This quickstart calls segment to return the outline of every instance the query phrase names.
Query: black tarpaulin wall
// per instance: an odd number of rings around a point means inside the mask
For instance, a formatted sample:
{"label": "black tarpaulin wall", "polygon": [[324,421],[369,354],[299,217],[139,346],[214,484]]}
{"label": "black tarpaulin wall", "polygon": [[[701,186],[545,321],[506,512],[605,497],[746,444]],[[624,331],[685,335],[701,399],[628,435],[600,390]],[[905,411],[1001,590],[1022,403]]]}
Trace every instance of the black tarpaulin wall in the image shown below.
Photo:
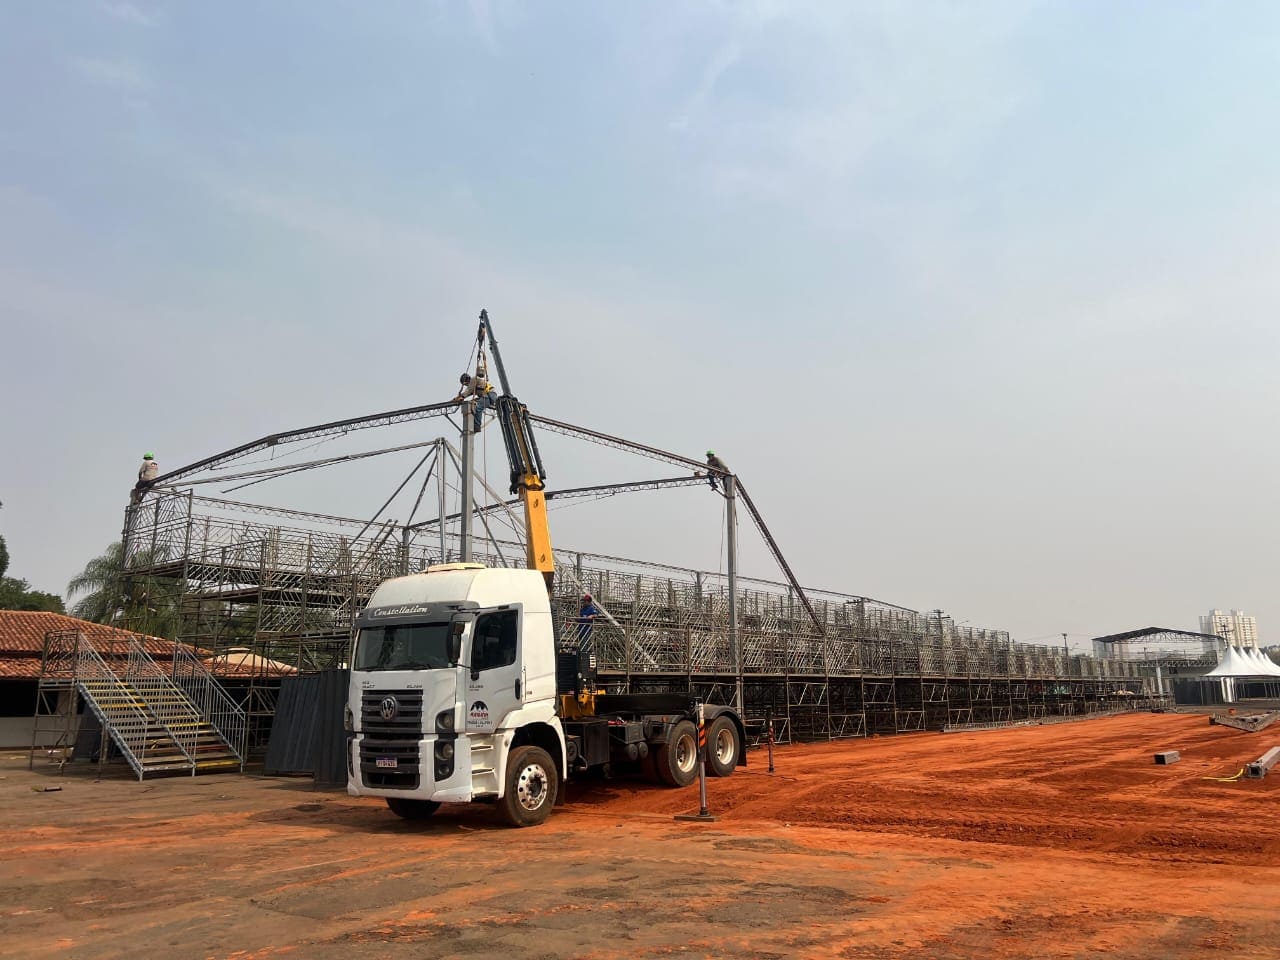
{"label": "black tarpaulin wall", "polygon": [[266,755],[264,769],[267,774],[312,774],[318,784],[345,784],[347,777],[347,736],[343,726],[343,710],[347,697],[349,674],[348,670],[328,670],[315,673],[283,678],[281,685]]}

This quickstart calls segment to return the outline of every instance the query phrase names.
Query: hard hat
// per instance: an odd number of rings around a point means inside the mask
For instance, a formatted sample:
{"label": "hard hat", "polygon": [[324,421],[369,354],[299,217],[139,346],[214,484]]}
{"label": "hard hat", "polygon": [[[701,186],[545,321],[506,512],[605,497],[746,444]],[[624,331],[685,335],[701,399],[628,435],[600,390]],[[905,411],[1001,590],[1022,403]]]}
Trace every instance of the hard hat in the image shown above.
{"label": "hard hat", "polygon": [[591,595],[589,593],[585,594],[584,594],[582,599],[586,601],[591,601],[592,599]]}
{"label": "hard hat", "polygon": [[707,449],[706,454],[708,457],[715,456],[715,452],[712,450],[708,450]]}
{"label": "hard hat", "polygon": [[460,377],[460,383],[466,383],[470,382],[471,378],[469,374],[463,373]]}
{"label": "hard hat", "polygon": [[153,454],[149,452],[143,454],[143,460],[149,460],[154,459]]}

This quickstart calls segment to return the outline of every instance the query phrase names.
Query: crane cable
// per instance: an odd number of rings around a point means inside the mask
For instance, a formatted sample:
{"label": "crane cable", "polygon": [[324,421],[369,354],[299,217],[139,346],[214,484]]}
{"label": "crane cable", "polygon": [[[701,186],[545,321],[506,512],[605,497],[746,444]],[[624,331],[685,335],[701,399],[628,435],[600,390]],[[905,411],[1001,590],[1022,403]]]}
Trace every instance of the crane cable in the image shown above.
{"label": "crane cable", "polygon": [[472,369],[471,364],[472,358],[476,356],[478,350],[480,350],[480,343],[477,341],[470,349],[467,359],[464,364],[464,373],[469,375]]}

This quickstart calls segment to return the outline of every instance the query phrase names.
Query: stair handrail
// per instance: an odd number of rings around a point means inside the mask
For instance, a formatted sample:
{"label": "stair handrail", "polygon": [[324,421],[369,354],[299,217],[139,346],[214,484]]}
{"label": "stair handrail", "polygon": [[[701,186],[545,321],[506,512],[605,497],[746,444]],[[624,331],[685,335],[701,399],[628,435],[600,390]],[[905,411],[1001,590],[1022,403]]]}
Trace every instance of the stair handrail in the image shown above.
{"label": "stair handrail", "polygon": [[[77,686],[109,737],[115,742],[140,780],[144,778],[147,753],[153,739],[161,731],[182,749],[181,745],[159,718],[151,716],[133,702],[134,693],[120,678],[83,634],[78,634],[75,646],[75,674]],[[109,706],[101,700],[99,687],[105,687],[117,696],[119,702]],[[105,742],[101,749],[106,750]]]}
{"label": "stair handrail", "polygon": [[245,763],[248,723],[247,712],[230,697],[207,665],[186,645],[179,643],[174,646],[172,669],[174,682],[180,685],[204,717],[214,726],[240,762],[242,772]]}
{"label": "stair handrail", "polygon": [[199,734],[199,725],[204,719],[183,689],[177,686],[159,666],[136,638],[130,637],[126,643],[127,656],[124,680],[142,699],[151,713],[171,737],[182,752],[191,762],[193,777],[196,769],[196,757]]}

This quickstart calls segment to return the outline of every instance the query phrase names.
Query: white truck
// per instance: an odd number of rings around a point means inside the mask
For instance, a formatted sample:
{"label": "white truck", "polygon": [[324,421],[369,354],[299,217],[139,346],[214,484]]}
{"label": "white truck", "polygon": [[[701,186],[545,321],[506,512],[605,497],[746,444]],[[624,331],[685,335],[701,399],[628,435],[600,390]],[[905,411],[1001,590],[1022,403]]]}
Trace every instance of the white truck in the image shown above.
{"label": "white truck", "polygon": [[[410,820],[430,817],[442,803],[495,802],[502,818],[515,826],[540,824],[550,813],[570,776],[611,765],[634,763],[659,783],[685,787],[697,778],[697,732],[687,694],[609,694],[598,691],[576,635],[558,647],[545,577],[539,570],[489,568],[476,564],[446,564],[381,583],[356,625],[346,719],[348,731],[348,794],[384,797],[393,813]],[[728,706],[705,705],[708,774],[725,777],[744,761],[745,728],[740,715]]]}

